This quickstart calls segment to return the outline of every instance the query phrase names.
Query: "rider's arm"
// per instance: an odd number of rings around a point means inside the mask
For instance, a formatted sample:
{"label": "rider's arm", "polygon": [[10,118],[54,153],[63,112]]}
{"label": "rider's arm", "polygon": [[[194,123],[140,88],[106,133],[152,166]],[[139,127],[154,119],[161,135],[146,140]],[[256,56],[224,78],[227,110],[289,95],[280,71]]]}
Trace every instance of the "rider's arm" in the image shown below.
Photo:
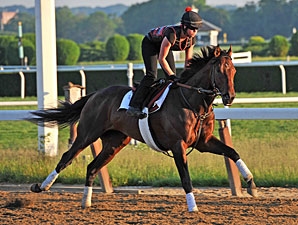
{"label": "rider's arm", "polygon": [[194,45],[191,46],[185,50],[185,59],[184,68],[186,68],[188,66],[189,62],[192,58],[193,57],[193,53]]}
{"label": "rider's arm", "polygon": [[173,75],[174,73],[170,67],[166,59],[167,56],[170,50],[171,46],[171,44],[167,38],[168,37],[164,37],[162,42],[161,45],[159,54],[159,58],[158,59],[161,66],[165,71],[168,75]]}

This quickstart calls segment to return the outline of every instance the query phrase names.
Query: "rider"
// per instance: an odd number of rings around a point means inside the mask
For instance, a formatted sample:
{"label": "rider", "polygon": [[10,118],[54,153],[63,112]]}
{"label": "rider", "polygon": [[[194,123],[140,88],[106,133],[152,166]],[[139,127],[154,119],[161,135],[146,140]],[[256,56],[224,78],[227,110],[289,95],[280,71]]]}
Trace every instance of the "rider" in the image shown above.
{"label": "rider", "polygon": [[135,116],[141,119],[145,118],[148,114],[141,112],[142,104],[148,93],[152,84],[157,77],[157,58],[168,80],[177,81],[175,64],[172,51],[185,51],[185,63],[184,67],[186,68],[190,59],[192,58],[193,52],[193,48],[196,42],[196,38],[195,37],[199,28],[202,24],[202,20],[198,13],[192,11],[191,7],[186,7],[185,12],[182,17],[180,25],[174,25],[164,26],[152,29],[144,38],[142,42],[142,54],[145,66],[146,73],[133,95],[126,113],[131,116]]}

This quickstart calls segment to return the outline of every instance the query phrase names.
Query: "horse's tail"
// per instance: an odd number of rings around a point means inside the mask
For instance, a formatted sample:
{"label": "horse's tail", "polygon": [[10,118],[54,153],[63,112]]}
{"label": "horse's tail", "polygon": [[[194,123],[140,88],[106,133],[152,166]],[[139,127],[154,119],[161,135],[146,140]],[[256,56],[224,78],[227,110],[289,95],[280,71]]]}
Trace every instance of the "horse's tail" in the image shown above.
{"label": "horse's tail", "polygon": [[57,125],[61,128],[63,128],[74,124],[79,120],[81,112],[88,100],[94,93],[92,93],[88,95],[83,97],[74,103],[72,104],[66,101],[60,102],[61,106],[57,108],[52,108],[43,110],[39,110],[31,112],[33,116],[29,118],[25,118],[25,121],[26,120],[41,126],[52,127],[56,125]]}

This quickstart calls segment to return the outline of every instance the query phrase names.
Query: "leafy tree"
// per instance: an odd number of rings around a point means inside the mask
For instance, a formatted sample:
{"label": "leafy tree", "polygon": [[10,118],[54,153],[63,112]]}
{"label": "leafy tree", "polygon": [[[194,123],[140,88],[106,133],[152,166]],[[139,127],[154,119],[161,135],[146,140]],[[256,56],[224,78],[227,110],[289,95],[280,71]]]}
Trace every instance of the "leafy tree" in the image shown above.
{"label": "leafy tree", "polygon": [[95,42],[90,42],[82,44],[79,44],[80,50],[80,54],[79,61],[94,61],[107,60],[106,52],[105,49],[106,43],[98,41],[93,41]]}
{"label": "leafy tree", "polygon": [[57,64],[60,65],[75,65],[77,62],[79,58],[80,54],[80,49],[78,45],[73,41],[68,39],[61,39],[57,40]]}
{"label": "leafy tree", "polygon": [[268,45],[264,38],[260,36],[252,36],[249,41],[248,44],[245,45],[243,49],[245,51],[251,51],[253,55],[261,56],[265,56],[267,54],[268,50]]}
{"label": "leafy tree", "polygon": [[96,40],[101,41],[105,41],[114,34],[114,32],[116,28],[116,26],[112,19],[111,19],[104,13],[99,11],[92,14],[88,17],[87,18],[80,21],[77,27],[76,34],[75,36],[74,34],[74,40],[80,43],[87,42],[91,42]]}
{"label": "leafy tree", "polygon": [[73,34],[74,36],[77,31],[77,25],[79,22],[81,18],[78,16],[73,15],[71,10],[67,7],[56,8],[56,35],[58,39],[60,38],[73,39]]}
{"label": "leafy tree", "polygon": [[[277,34],[286,34],[288,31],[287,25],[288,21],[286,11],[286,5],[287,1],[285,0],[260,0],[259,4],[260,10],[259,8],[258,17],[260,22],[260,26],[257,28],[262,31],[262,35],[266,38],[270,38]],[[279,21],[278,24],[280,25],[277,25],[277,20]]]}
{"label": "leafy tree", "polygon": [[279,35],[275,35],[271,40],[269,44],[269,49],[272,56],[286,56],[289,50],[289,44],[286,38],[286,37]]}
{"label": "leafy tree", "polygon": [[142,41],[144,36],[140,34],[131,34],[126,37],[129,43],[130,48],[128,58],[130,60],[138,60],[142,59],[141,46]]}
{"label": "leafy tree", "polygon": [[17,34],[18,32],[18,22],[21,21],[22,23],[22,29],[23,33],[35,33],[35,19],[34,15],[29,15],[31,14],[19,12],[16,17],[10,20],[6,26],[5,24],[5,30],[13,32]]}
{"label": "leafy tree", "polygon": [[190,5],[191,6],[193,5],[198,8],[206,4],[204,0],[183,0],[185,1],[177,0],[162,0],[164,1],[156,0],[152,0],[147,2],[140,4],[133,5],[121,16],[123,20],[126,34],[135,33],[140,33],[145,34],[151,29],[158,26],[174,24],[180,23],[181,18],[184,12],[186,6]]}
{"label": "leafy tree", "polygon": [[262,35],[262,34],[258,32],[258,28],[257,24],[261,23],[259,22],[257,16],[257,6],[253,3],[245,5],[245,7],[239,8],[233,12],[231,14],[231,24],[229,25],[225,28],[225,26],[222,27],[224,32],[227,32],[228,36],[230,40],[239,40],[243,38],[247,39],[251,36]]}
{"label": "leafy tree", "polygon": [[106,47],[106,51],[107,55],[110,60],[119,61],[124,60],[128,57],[129,51],[129,43],[127,39],[124,36],[117,34],[113,36],[107,41]]}
{"label": "leafy tree", "polygon": [[29,41],[31,41],[34,46],[36,45],[36,37],[35,33],[27,33],[23,35],[23,39],[25,39]]}
{"label": "leafy tree", "polygon": [[218,8],[214,8],[209,6],[205,6],[201,8],[200,7],[199,13],[202,18],[212,23],[221,28],[226,27],[231,23],[231,18],[230,14],[226,11],[222,9]]}
{"label": "leafy tree", "polygon": [[15,40],[15,37],[13,36],[0,36],[0,65],[6,65],[8,64],[7,57],[8,50],[8,46],[11,41]]}
{"label": "leafy tree", "polygon": [[[20,65],[19,50],[18,44],[18,40],[14,40],[10,42],[9,41],[8,48],[9,54],[7,54],[7,59],[8,65]],[[24,53],[24,56],[26,56],[28,60],[28,65],[31,65],[32,61],[35,63],[35,52],[36,52],[34,44],[30,41],[25,39],[22,41]]]}

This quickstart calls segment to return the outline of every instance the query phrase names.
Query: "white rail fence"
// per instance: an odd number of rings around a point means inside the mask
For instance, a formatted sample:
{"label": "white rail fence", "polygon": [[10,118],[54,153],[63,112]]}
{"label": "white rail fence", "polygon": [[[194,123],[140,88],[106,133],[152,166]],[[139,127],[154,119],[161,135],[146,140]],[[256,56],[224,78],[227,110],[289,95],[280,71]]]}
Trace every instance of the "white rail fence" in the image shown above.
{"label": "white rail fence", "polygon": [[[128,63],[130,64],[108,65],[84,66],[58,66],[57,69],[58,72],[76,72],[80,74],[81,78],[81,86],[86,88],[86,72],[91,71],[105,71],[109,70],[122,71],[126,72],[128,79],[128,85],[132,85],[133,73],[134,70],[140,70],[144,71],[144,64],[136,64]],[[239,67],[262,67],[275,66],[279,67],[281,74],[281,81],[282,93],[286,94],[287,90],[286,89],[286,73],[285,66],[298,66],[298,61],[279,61],[257,62],[249,62],[250,59],[248,53],[234,53],[235,61],[234,63],[236,68]],[[21,81],[21,98],[25,98],[25,81],[26,73],[36,73],[36,67],[7,66],[2,66],[0,69],[0,74],[19,74]],[[177,63],[177,68],[183,68],[183,63]],[[85,96],[85,89],[82,90],[82,95]]]}
{"label": "white rail fence", "polygon": [[[298,108],[216,108],[214,109],[216,120],[225,120],[229,119],[240,120],[298,120]],[[30,112],[35,110],[0,110],[0,121],[15,121],[22,120],[31,116]]]}

